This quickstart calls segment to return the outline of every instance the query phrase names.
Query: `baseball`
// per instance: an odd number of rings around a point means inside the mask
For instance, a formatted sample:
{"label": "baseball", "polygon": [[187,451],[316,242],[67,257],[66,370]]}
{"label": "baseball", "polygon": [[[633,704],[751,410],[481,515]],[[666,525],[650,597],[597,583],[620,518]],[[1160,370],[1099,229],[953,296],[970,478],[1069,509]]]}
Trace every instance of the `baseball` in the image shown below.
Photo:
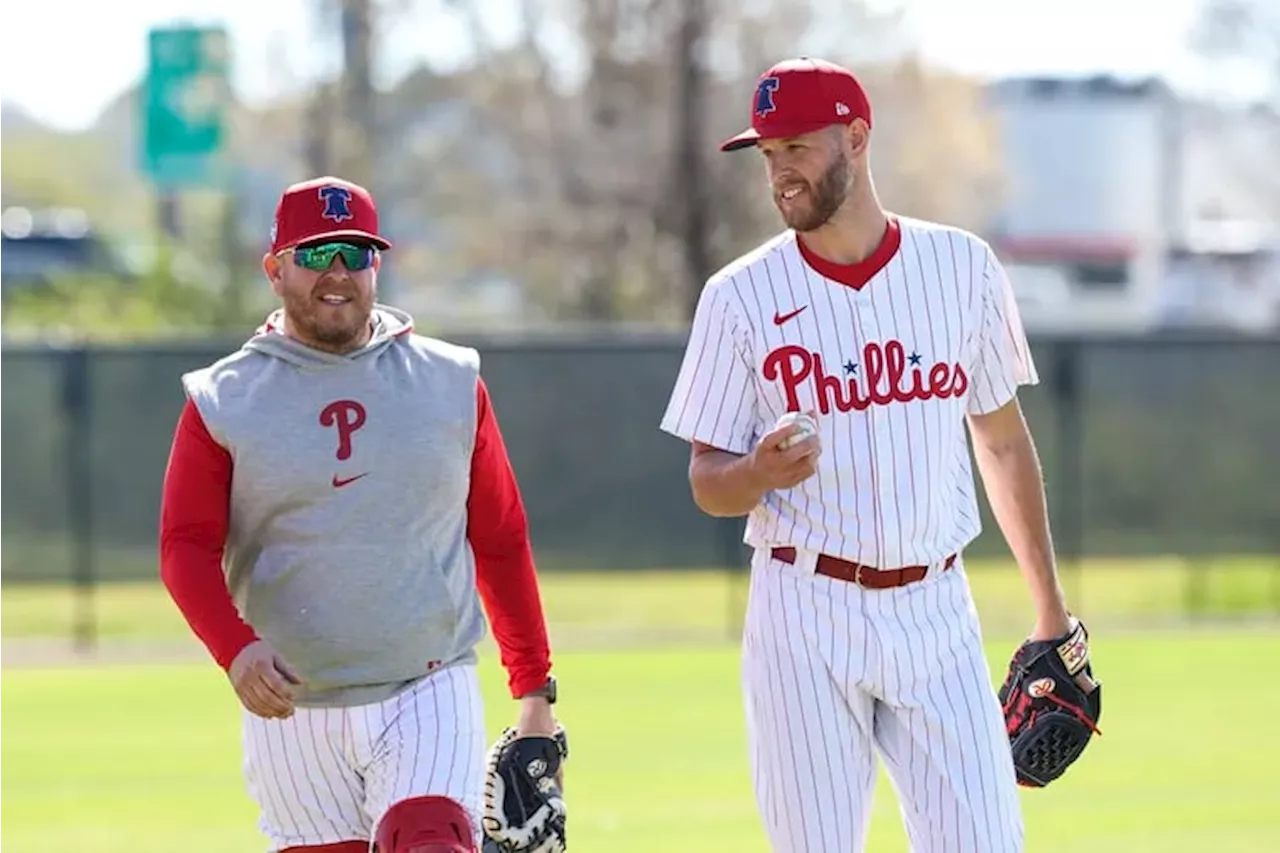
{"label": "baseball", "polygon": [[778,419],[775,428],[780,429],[794,423],[801,425],[802,431],[784,440],[780,446],[784,449],[788,448],[810,436],[818,434],[818,426],[815,420],[807,414],[800,412],[788,412]]}

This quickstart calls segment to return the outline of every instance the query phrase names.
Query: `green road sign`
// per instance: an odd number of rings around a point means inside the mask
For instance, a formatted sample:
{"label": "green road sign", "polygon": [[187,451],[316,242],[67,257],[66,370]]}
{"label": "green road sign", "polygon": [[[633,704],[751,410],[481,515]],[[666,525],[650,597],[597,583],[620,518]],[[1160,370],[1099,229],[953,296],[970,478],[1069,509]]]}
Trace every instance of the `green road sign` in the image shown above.
{"label": "green road sign", "polygon": [[226,112],[230,101],[228,41],[226,31],[219,27],[174,27],[150,30],[147,74],[143,89],[142,170],[156,185],[167,188],[216,185],[220,183],[220,156],[224,142]]}

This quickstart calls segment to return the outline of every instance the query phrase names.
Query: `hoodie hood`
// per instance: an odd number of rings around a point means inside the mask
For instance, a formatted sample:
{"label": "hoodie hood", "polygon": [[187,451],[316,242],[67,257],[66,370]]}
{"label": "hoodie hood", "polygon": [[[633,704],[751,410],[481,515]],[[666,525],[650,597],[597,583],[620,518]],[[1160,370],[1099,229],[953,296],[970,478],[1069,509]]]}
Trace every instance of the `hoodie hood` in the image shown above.
{"label": "hoodie hood", "polygon": [[397,339],[413,331],[413,319],[408,313],[387,305],[375,304],[372,315],[373,333],[366,345],[347,353],[337,354],[316,349],[286,335],[283,330],[284,322],[283,309],[275,309],[242,348],[274,357],[303,368],[319,368],[344,365],[380,353]]}

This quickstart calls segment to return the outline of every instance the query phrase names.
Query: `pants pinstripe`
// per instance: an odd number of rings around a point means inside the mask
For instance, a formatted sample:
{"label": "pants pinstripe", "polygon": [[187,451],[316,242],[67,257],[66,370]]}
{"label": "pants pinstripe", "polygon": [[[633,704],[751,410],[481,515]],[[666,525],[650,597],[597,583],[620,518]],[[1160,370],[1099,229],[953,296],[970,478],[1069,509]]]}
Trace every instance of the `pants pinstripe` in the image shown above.
{"label": "pants pinstripe", "polygon": [[300,708],[286,720],[264,719],[245,711],[243,728],[244,772],[249,792],[260,810],[259,826],[274,849],[370,839],[380,817],[394,802],[414,796],[441,795],[460,801],[471,815],[478,840],[484,767],[485,731],[481,696],[475,666],[451,666],[434,673],[389,700],[374,704],[339,708]]}
{"label": "pants pinstripe", "polygon": [[766,831],[775,853],[852,853],[863,850],[869,825],[877,756],[883,760],[896,791],[913,853],[1020,853],[1023,849],[1023,823],[1007,738],[981,641],[979,624],[961,559],[947,572],[933,566],[925,580],[901,588],[877,591],[812,573],[815,555],[802,552],[794,566],[777,562],[764,549],[755,553],[743,641],[742,674],[753,786]]}

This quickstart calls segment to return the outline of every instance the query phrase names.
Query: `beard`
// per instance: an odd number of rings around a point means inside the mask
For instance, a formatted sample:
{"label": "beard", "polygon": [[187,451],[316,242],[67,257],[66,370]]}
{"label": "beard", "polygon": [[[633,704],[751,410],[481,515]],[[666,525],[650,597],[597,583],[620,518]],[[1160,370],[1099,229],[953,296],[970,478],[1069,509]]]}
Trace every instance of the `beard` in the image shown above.
{"label": "beard", "polygon": [[[372,292],[362,293],[359,287],[352,285],[345,287],[322,279],[308,293],[287,295],[283,299],[285,311],[291,322],[295,334],[308,344],[325,351],[337,353],[348,352],[358,347],[371,322],[374,296]],[[349,301],[340,305],[328,305],[319,298],[320,293],[336,293],[348,297]]]}
{"label": "beard", "polygon": [[[840,152],[822,174],[816,186],[804,182],[805,191],[790,202],[783,202],[780,189],[773,192],[773,200],[786,225],[797,232],[807,232],[815,230],[826,224],[846,200],[849,192],[849,173],[847,156]],[[789,182],[788,187],[796,185]]]}

